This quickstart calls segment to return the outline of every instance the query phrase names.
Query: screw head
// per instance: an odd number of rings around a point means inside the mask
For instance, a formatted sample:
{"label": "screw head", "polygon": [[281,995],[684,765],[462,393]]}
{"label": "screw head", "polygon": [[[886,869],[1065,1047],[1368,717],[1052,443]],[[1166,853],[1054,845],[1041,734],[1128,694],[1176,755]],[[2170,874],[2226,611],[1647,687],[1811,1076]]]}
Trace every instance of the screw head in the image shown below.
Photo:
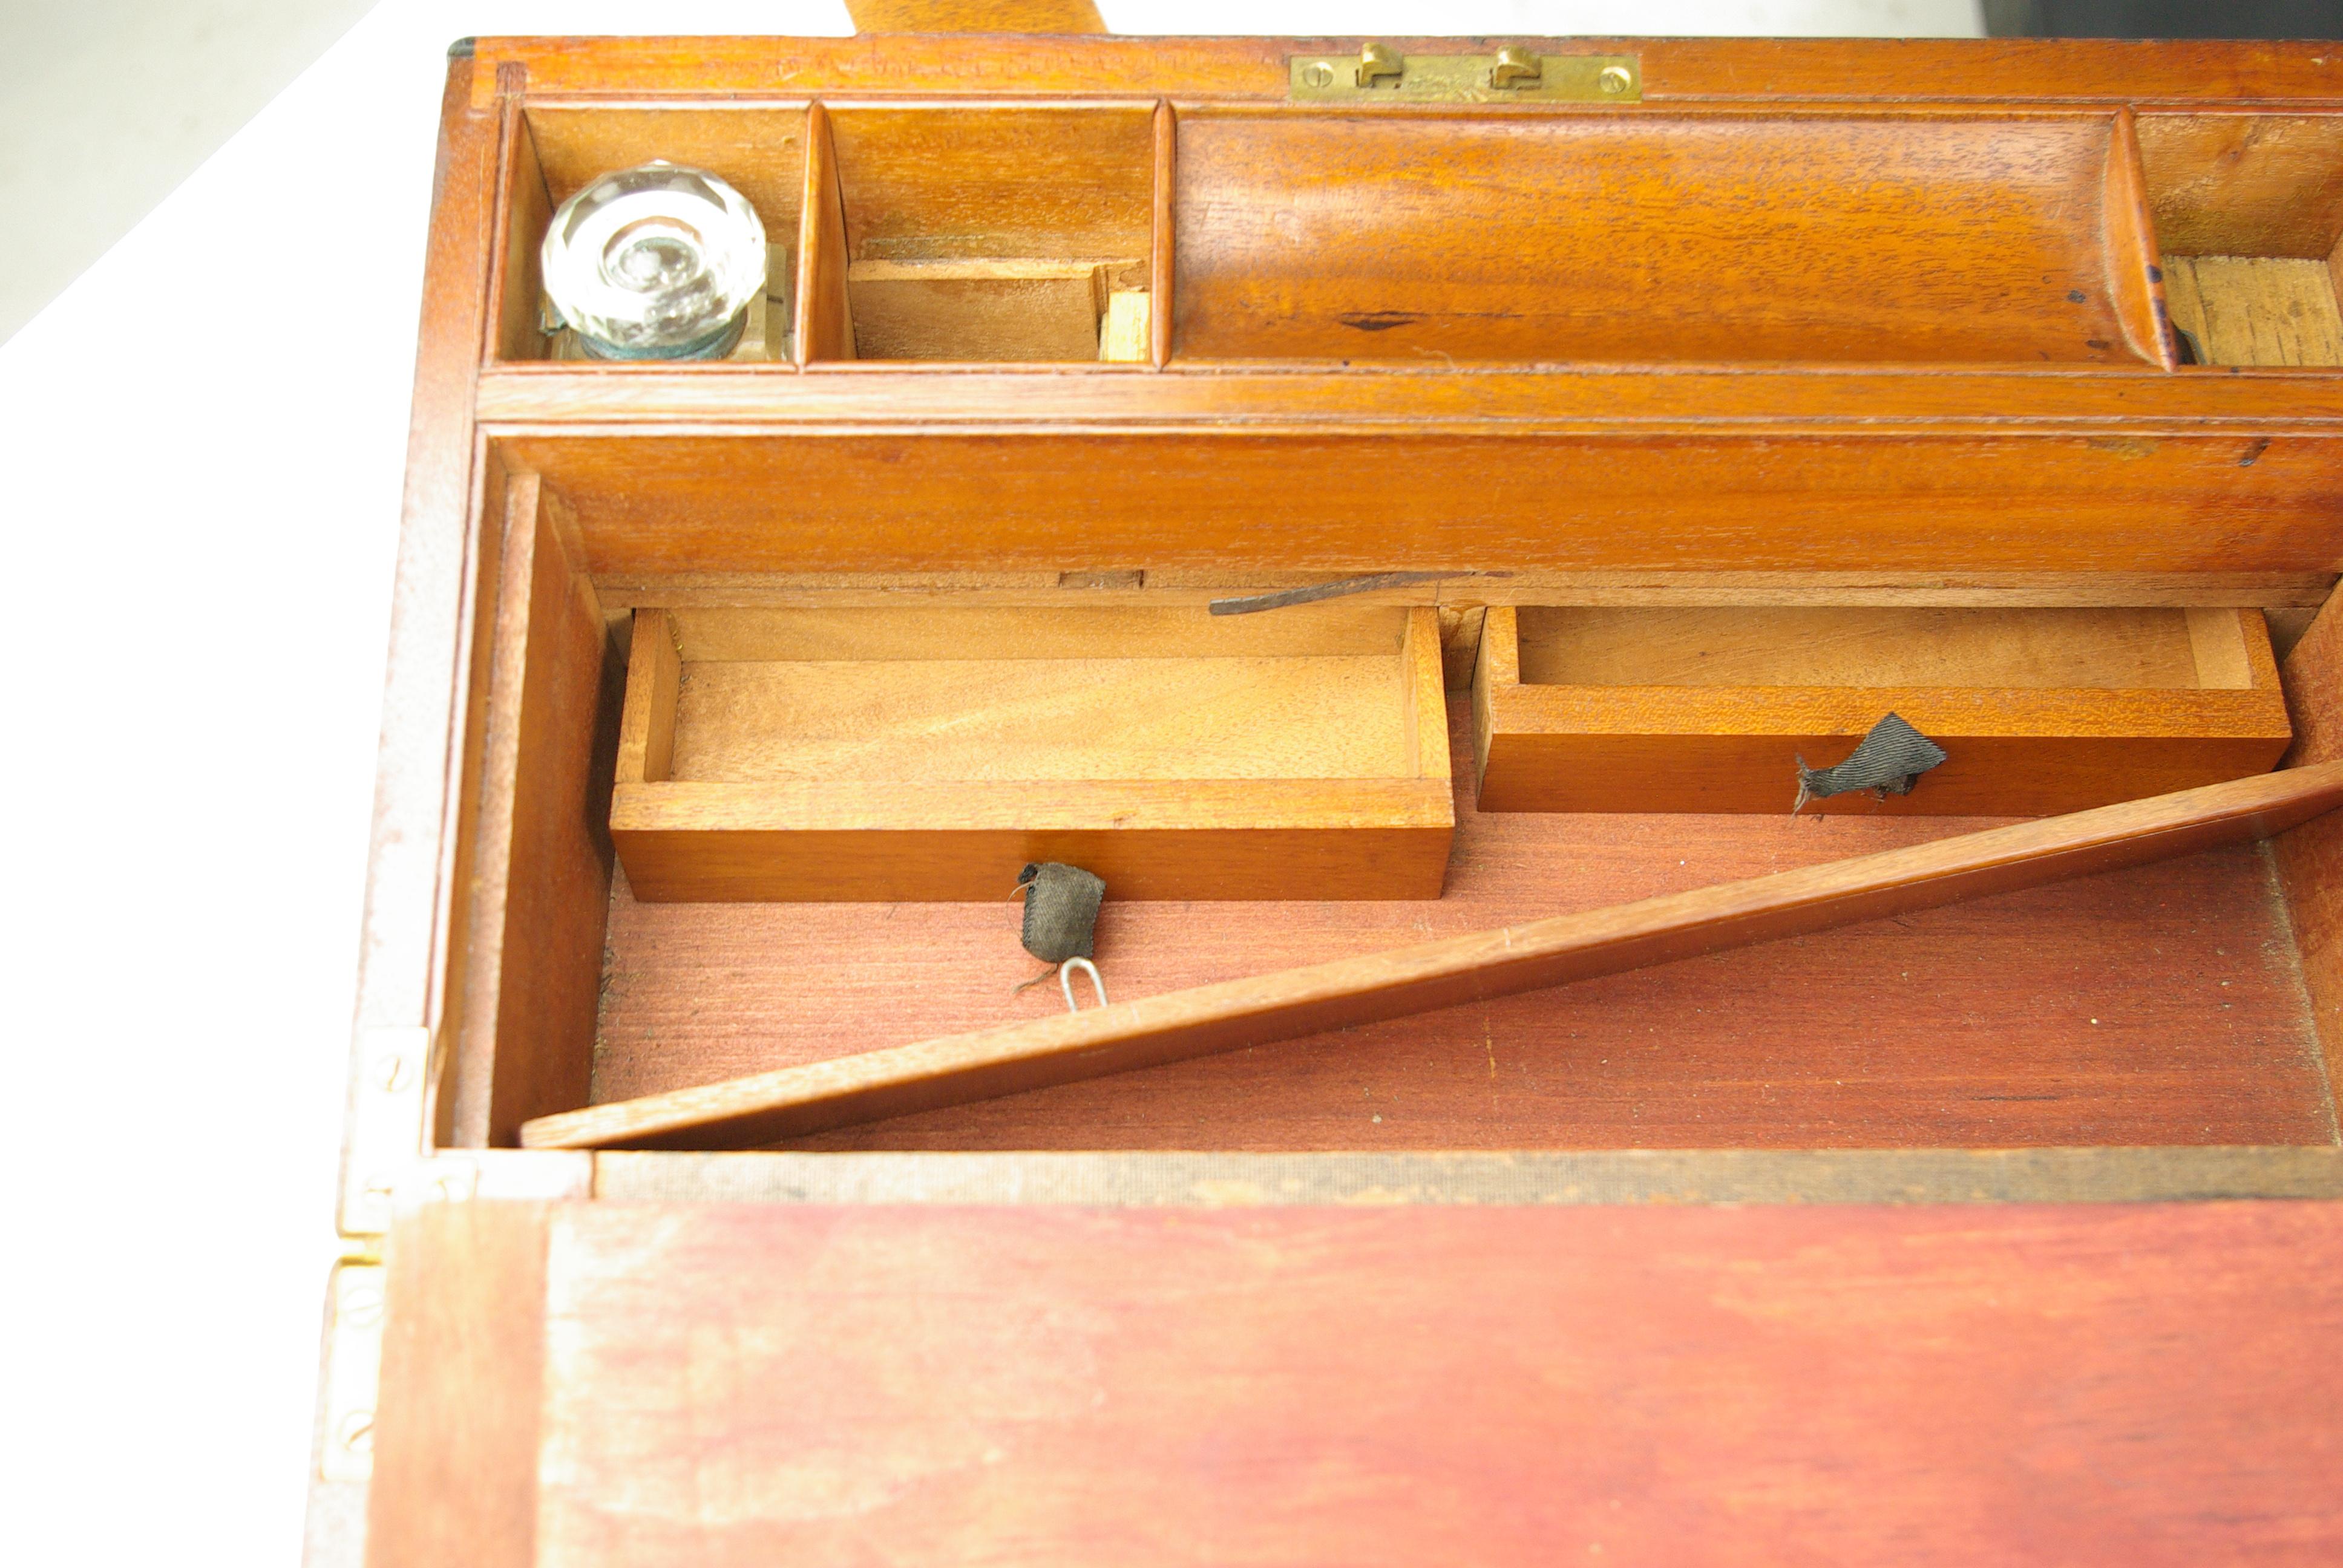
{"label": "screw head", "polygon": [[1599,90],[1605,94],[1615,95],[1625,92],[1632,84],[1632,75],[1625,67],[1613,64],[1603,68],[1598,75],[1597,83]]}
{"label": "screw head", "polygon": [[1322,89],[1332,85],[1335,78],[1333,67],[1328,62],[1313,62],[1302,67],[1302,79],[1304,85],[1314,89]]}

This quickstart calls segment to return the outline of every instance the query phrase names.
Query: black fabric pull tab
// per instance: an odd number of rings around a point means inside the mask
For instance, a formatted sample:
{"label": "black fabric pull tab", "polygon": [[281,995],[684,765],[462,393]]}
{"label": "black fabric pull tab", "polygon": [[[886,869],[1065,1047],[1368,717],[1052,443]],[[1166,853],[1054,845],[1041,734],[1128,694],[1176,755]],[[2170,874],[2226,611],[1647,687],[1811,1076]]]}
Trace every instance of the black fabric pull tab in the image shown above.
{"label": "black fabric pull tab", "polygon": [[1100,877],[1075,866],[1054,862],[1026,865],[1018,879],[1018,886],[1026,890],[1021,940],[1032,957],[1057,965],[1073,958],[1093,959],[1095,927],[1107,885]]}
{"label": "black fabric pull tab", "polygon": [[1799,786],[1792,814],[1796,814],[1809,799],[1825,798],[1859,789],[1871,789],[1881,796],[1909,793],[1919,775],[1946,761],[1946,752],[1892,711],[1877,721],[1845,760],[1831,769],[1808,769],[1801,756],[1796,759]]}

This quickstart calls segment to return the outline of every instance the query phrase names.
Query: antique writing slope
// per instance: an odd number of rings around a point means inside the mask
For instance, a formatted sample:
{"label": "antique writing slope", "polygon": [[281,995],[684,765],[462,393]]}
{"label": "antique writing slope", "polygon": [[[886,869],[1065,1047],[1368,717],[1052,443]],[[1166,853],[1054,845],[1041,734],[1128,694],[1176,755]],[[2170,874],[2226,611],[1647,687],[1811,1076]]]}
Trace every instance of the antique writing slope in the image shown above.
{"label": "antique writing slope", "polygon": [[[450,55],[421,348],[310,1537],[316,1568],[804,1563],[2322,1562],[2343,1554],[2343,1273],[2335,1070],[2343,1063],[2343,612],[2323,611],[2343,563],[2343,57],[2317,45],[1111,38],[1080,6],[990,12],[1048,35],[948,34],[932,6],[841,39],[478,40]],[[756,206],[774,262],[740,350],[720,363],[592,363],[545,327],[536,249],[553,208],[597,175],[659,156],[714,172]],[[1115,1005],[1075,1020],[1017,943],[1019,867],[1057,859],[1108,878],[1097,957]],[[1892,711],[1948,754],[1908,790],[1792,799]]]}

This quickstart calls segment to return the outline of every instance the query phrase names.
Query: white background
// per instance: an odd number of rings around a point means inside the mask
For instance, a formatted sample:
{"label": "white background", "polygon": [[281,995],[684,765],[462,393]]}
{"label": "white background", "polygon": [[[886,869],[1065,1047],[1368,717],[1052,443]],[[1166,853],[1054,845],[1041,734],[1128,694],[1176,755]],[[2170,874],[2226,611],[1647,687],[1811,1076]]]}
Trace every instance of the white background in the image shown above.
{"label": "white background", "polygon": [[[648,31],[846,33],[843,5],[789,0],[630,5],[583,0],[387,0],[0,352],[0,512],[6,586],[0,743],[0,1556],[11,1563],[291,1563],[298,1553],[387,618],[437,112],[447,45],[460,35]],[[1963,33],[1976,30],[1968,0],[1763,0],[1543,5],[1527,0],[1279,0],[1179,5],[1107,2],[1103,14],[1120,31],[1167,33]],[[39,243],[36,210],[0,218],[5,247]]]}

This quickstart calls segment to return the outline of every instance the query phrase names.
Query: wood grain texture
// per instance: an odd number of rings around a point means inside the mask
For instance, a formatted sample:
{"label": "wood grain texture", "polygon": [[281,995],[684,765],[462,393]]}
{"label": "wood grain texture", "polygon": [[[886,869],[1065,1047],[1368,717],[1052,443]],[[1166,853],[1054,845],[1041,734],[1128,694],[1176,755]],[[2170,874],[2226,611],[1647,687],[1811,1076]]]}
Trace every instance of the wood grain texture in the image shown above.
{"label": "wood grain texture", "polygon": [[2166,255],[2325,258],[2343,235],[2343,117],[2244,112],[2142,114],[2137,121],[2141,158],[2157,232]]}
{"label": "wood grain texture", "polygon": [[661,612],[638,610],[631,618],[630,648],[616,773],[617,781],[632,784],[664,782],[673,777],[676,721],[681,676],[681,661],[673,616]]}
{"label": "wood grain texture", "polygon": [[2331,437],[2343,422],[2343,378],[2330,375],[2174,377],[2155,367],[1932,367],[1926,371],[1853,365],[1818,369],[1750,362],[1720,376],[1669,367],[1473,365],[1466,375],[1444,361],[1390,360],[1346,366],[1317,361],[1219,362],[1193,373],[1152,377],[995,367],[942,373],[919,367],[867,367],[852,375],[816,377],[709,373],[705,367],[643,364],[618,372],[563,366],[496,366],[481,376],[480,417],[494,427],[609,421],[751,423],[797,430],[839,424],[967,425],[1038,432],[1063,420],[1128,422],[1194,434],[1238,423],[1283,431],[1300,426],[1389,435],[1403,426],[1490,435],[1681,437],[1711,433],[1719,419],[1751,439],[1845,437],[1850,423],[1890,440],[2034,436],[2104,440],[2113,420],[2136,442],[2228,434],[2232,457],[2265,438]]}
{"label": "wood grain texture", "polygon": [[[499,439],[506,461],[540,473],[575,505],[596,576],[679,572],[1048,570],[1129,566],[1357,573],[1397,569],[1698,569],[1866,571],[2331,571],[2343,555],[2343,469],[2325,440],[2104,437],[1901,439],[1864,435],[1534,437],[1424,431],[1105,433],[1067,427],[1008,435],[933,426],[918,433],[532,434]],[[1568,508],[1490,505],[1491,476],[1534,472],[1542,493],[1571,498]],[[1190,377],[1068,369],[1068,380],[1151,386]]]}
{"label": "wood grain texture", "polygon": [[1005,34],[1077,35],[1104,34],[1107,30],[1092,0],[853,0],[848,8],[857,34]]}
{"label": "wood grain texture", "polygon": [[[2304,978],[2324,1049],[2328,1086],[2343,1084],[2343,821],[2329,818],[2308,823],[2279,836],[2272,846],[2288,902]],[[2285,760],[2289,768],[2343,760],[2343,615],[2331,600],[2288,657],[2284,668],[2285,689],[2296,729],[2296,739]]]}
{"label": "wood grain texture", "polygon": [[533,1147],[720,1147],[761,1142],[1503,996],[2111,869],[2277,833],[2343,803],[2343,762],[2308,767],[1576,915],[1563,916],[1001,1028],[552,1116],[523,1127],[523,1144]]}
{"label": "wood grain texture", "polygon": [[743,106],[716,102],[668,106],[618,102],[582,106],[531,98],[525,113],[551,201],[557,205],[601,175],[659,158],[713,172],[740,192],[756,209],[772,243],[789,243],[796,235],[804,197],[807,112],[804,104]]}
{"label": "wood grain texture", "polygon": [[[479,1336],[531,1342],[548,1369],[541,1424],[493,1448],[501,1473],[435,1500],[450,1533],[533,1504],[538,1562],[550,1568],[854,1563],[1512,1564],[1544,1561],[2321,1563],[2343,1548],[2331,1457],[2343,1291],[2326,1261],[2343,1241],[2343,1208],[2305,1203],[1811,1209],[1402,1207],[1241,1211],[574,1203],[554,1207],[541,1291],[464,1303]],[[478,1431],[446,1408],[432,1426],[407,1419],[383,1460],[401,1469]],[[489,1274],[518,1245],[445,1238],[427,1256],[435,1274]]]}
{"label": "wood grain texture", "polygon": [[[353,1072],[372,1060],[365,1045],[369,1027],[452,1027],[461,985],[468,904],[458,888],[477,804],[479,709],[486,689],[485,628],[496,591],[491,552],[480,549],[482,515],[498,518],[504,488],[501,465],[483,453],[470,423],[478,377],[487,351],[490,300],[484,286],[495,252],[495,189],[500,157],[498,106],[475,111],[475,61],[449,62],[437,153],[434,216],[425,257],[423,317],[401,518],[359,959]],[[444,1131],[453,1096],[443,1094],[434,1111],[434,1125]],[[368,1175],[345,1169],[345,1181]]]}
{"label": "wood grain texture", "polygon": [[551,340],[540,329],[539,308],[543,292],[540,248],[558,199],[549,194],[534,134],[518,102],[508,106],[502,160],[501,203],[496,226],[503,236],[491,285],[496,298],[491,360],[521,361],[547,359]]}
{"label": "wood grain texture", "polygon": [[1159,369],[1169,361],[1172,336],[1172,310],[1174,290],[1177,118],[1171,103],[1157,104],[1151,129],[1153,146],[1153,177],[1151,206],[1151,235],[1150,291],[1151,302],[1149,323],[1151,362]]}
{"label": "wood grain texture", "polygon": [[[2336,585],[2333,573],[1904,573],[1681,571],[1675,572],[1518,570],[1343,596],[1340,602],[1383,607],[1432,603],[1442,616],[1443,645],[1453,650],[1450,617],[1473,615],[1489,604],[1678,608],[1703,607],[2010,608],[2262,607],[2275,649],[2291,649]],[[611,608],[661,608],[682,611],[786,608],[900,608],[908,603],[977,609],[1057,608],[1094,604],[1124,614],[1151,607],[1200,607],[1229,595],[1306,586],[1331,575],[1250,569],[1234,565],[1220,569],[831,573],[699,573],[598,578],[597,590]],[[1471,668],[1466,661],[1455,690],[1469,686]]]}
{"label": "wood grain texture", "polygon": [[963,362],[1100,360],[1101,324],[1108,295],[1108,276],[1139,264],[1078,260],[950,260],[851,262],[848,278],[860,359],[922,359]]}
{"label": "wood grain texture", "polygon": [[[803,1146],[825,1150],[1815,1148],[2330,1141],[2336,1133],[2283,901],[2266,858],[2241,847],[1548,991],[823,1134]],[[978,905],[642,903],[620,884],[612,903],[603,1014],[594,1047],[597,1101],[630,1098],[1056,1012],[1063,1003],[1041,989],[1012,994],[1031,973],[1011,909]],[[1576,815],[1475,812],[1468,709],[1453,702],[1457,837],[1444,895],[1424,902],[1107,903],[1099,933],[1111,994],[1148,995],[1926,841],[1993,819]],[[1902,1023],[1896,1030],[1818,1029],[1817,1018],[1866,1015],[1885,1004]]]}
{"label": "wood grain texture", "polygon": [[2179,344],[2171,330],[2157,241],[2142,168],[2135,113],[2127,106],[2114,116],[2102,174],[2101,222],[2109,307],[2124,327],[2127,345],[2135,356],[2169,371],[2180,363]]}
{"label": "wood grain texture", "polygon": [[[1434,611],[1336,605],[1315,613],[1231,622],[1198,611],[1038,611],[638,613],[638,646],[652,651],[630,689],[629,733],[667,736],[668,779],[628,768],[612,799],[611,829],[637,895],[649,899],[1002,900],[1025,862],[1066,859],[1107,878],[1116,898],[1418,897],[1437,895],[1453,826]],[[670,620],[683,628],[681,661],[671,684],[660,651]]]}
{"label": "wood grain texture", "polygon": [[[2321,101],[2343,97],[2332,46],[2308,42],[2036,40],[1514,37],[1538,53],[1634,51],[1640,58],[1644,104],[1807,102],[1836,106],[1859,95],[1907,102],[2098,104],[2109,109],[2137,103],[2215,109],[2296,98]],[[1358,39],[892,36],[879,49],[870,38],[482,38],[474,42],[482,61],[524,67],[533,95],[553,97],[679,92],[717,96],[822,88],[839,93],[1131,94],[1284,101],[1290,95],[1287,60],[1292,53],[1357,47]],[[1385,38],[1403,52],[1454,52],[1454,37]]]}
{"label": "wood grain texture", "polygon": [[[1482,810],[1781,812],[1796,798],[1798,759],[1815,768],[1842,762],[1880,718],[1892,711],[1939,743],[1949,757],[1905,796],[1835,796],[1810,808],[1826,813],[2036,815],[2088,809],[2266,771],[2287,749],[2291,732],[2266,632],[2255,611],[2221,611],[2235,647],[2224,650],[2207,633],[2208,657],[2229,656],[2228,677],[2241,666],[2249,684],[2237,689],[2199,689],[2192,628],[2177,611],[2158,629],[2125,612],[2057,614],[1996,650],[1987,626],[1933,647],[1876,650],[1881,685],[1856,685],[1865,653],[1904,628],[1980,612],[1786,612],[1781,646],[1759,652],[1769,611],[1701,611],[1660,618],[1652,639],[1652,673],[1635,685],[1599,682],[1636,674],[1639,612],[1543,612],[1500,607],[1490,611],[1474,694]],[[2159,659],[2164,673],[2132,689],[2035,687],[2031,678],[2151,677]],[[2012,687],[1886,684],[1901,677],[2017,676]],[[1537,634],[1523,656],[1515,627],[1526,617]],[[1826,678],[1794,685],[1802,666]],[[2157,690],[2163,678],[2190,684]]]}
{"label": "wood grain texture", "polygon": [[851,259],[1147,257],[1151,245],[1154,156],[1153,104],[1123,103],[1067,106],[983,105],[955,107],[840,106],[830,112]]}
{"label": "wood grain texture", "polygon": [[1143,288],[1118,288],[1109,294],[1106,309],[1099,327],[1099,357],[1102,362],[1144,364],[1151,361],[1152,332],[1150,296]]}
{"label": "wood grain texture", "polygon": [[833,131],[828,111],[818,103],[808,109],[805,126],[804,189],[798,236],[799,275],[795,287],[792,351],[799,367],[814,360],[851,360],[857,354],[848,282],[848,247],[839,186]]}
{"label": "wood grain texture", "polygon": [[599,607],[564,537],[558,504],[525,476],[510,486],[488,693],[478,826],[468,888],[472,909],[455,1077],[452,1141],[462,1148],[509,1143],[521,1121],[585,1093],[589,1067],[574,1048],[596,1013],[613,852],[606,825],[582,806],[611,788],[619,721],[618,677]]}
{"label": "wood grain texture", "polygon": [[478,1202],[429,1204],[400,1216],[386,1243],[387,1300],[366,1553],[367,1568],[440,1568],[458,1562],[479,1568],[532,1568],[545,1561],[538,1525],[537,1469],[546,1385],[548,1206],[545,1203]]}
{"label": "wood grain texture", "polygon": [[2193,335],[2206,364],[2217,366],[2320,367],[2343,365],[2343,316],[2338,315],[2336,286],[2327,261],[2218,256],[2169,257],[2167,264],[2167,280],[2175,324]]}
{"label": "wood grain texture", "polygon": [[[1961,687],[2194,689],[2201,683],[2187,611],[2167,608],[1944,609],[1881,608],[1654,609],[1522,607],[1514,612],[1521,679],[1539,685],[1748,687]],[[2244,648],[2235,615],[2226,617],[2229,639]]]}
{"label": "wood grain texture", "polygon": [[2110,120],[1752,119],[1593,116],[1474,120],[1242,115],[1198,109],[1181,118],[1173,357],[1588,361],[2107,362],[2154,357],[2162,333],[2147,297],[2144,266],[2124,213],[2106,212]]}
{"label": "wood grain texture", "polygon": [[572,1156],[523,1153],[527,1161],[576,1159],[590,1164],[593,1197],[608,1201],[964,1205],[1001,1203],[1224,1209],[1306,1205],[1951,1204],[2161,1202],[2249,1199],[2343,1200],[2343,1146],[1753,1150],[1749,1149],[1371,1151],[608,1151]]}

